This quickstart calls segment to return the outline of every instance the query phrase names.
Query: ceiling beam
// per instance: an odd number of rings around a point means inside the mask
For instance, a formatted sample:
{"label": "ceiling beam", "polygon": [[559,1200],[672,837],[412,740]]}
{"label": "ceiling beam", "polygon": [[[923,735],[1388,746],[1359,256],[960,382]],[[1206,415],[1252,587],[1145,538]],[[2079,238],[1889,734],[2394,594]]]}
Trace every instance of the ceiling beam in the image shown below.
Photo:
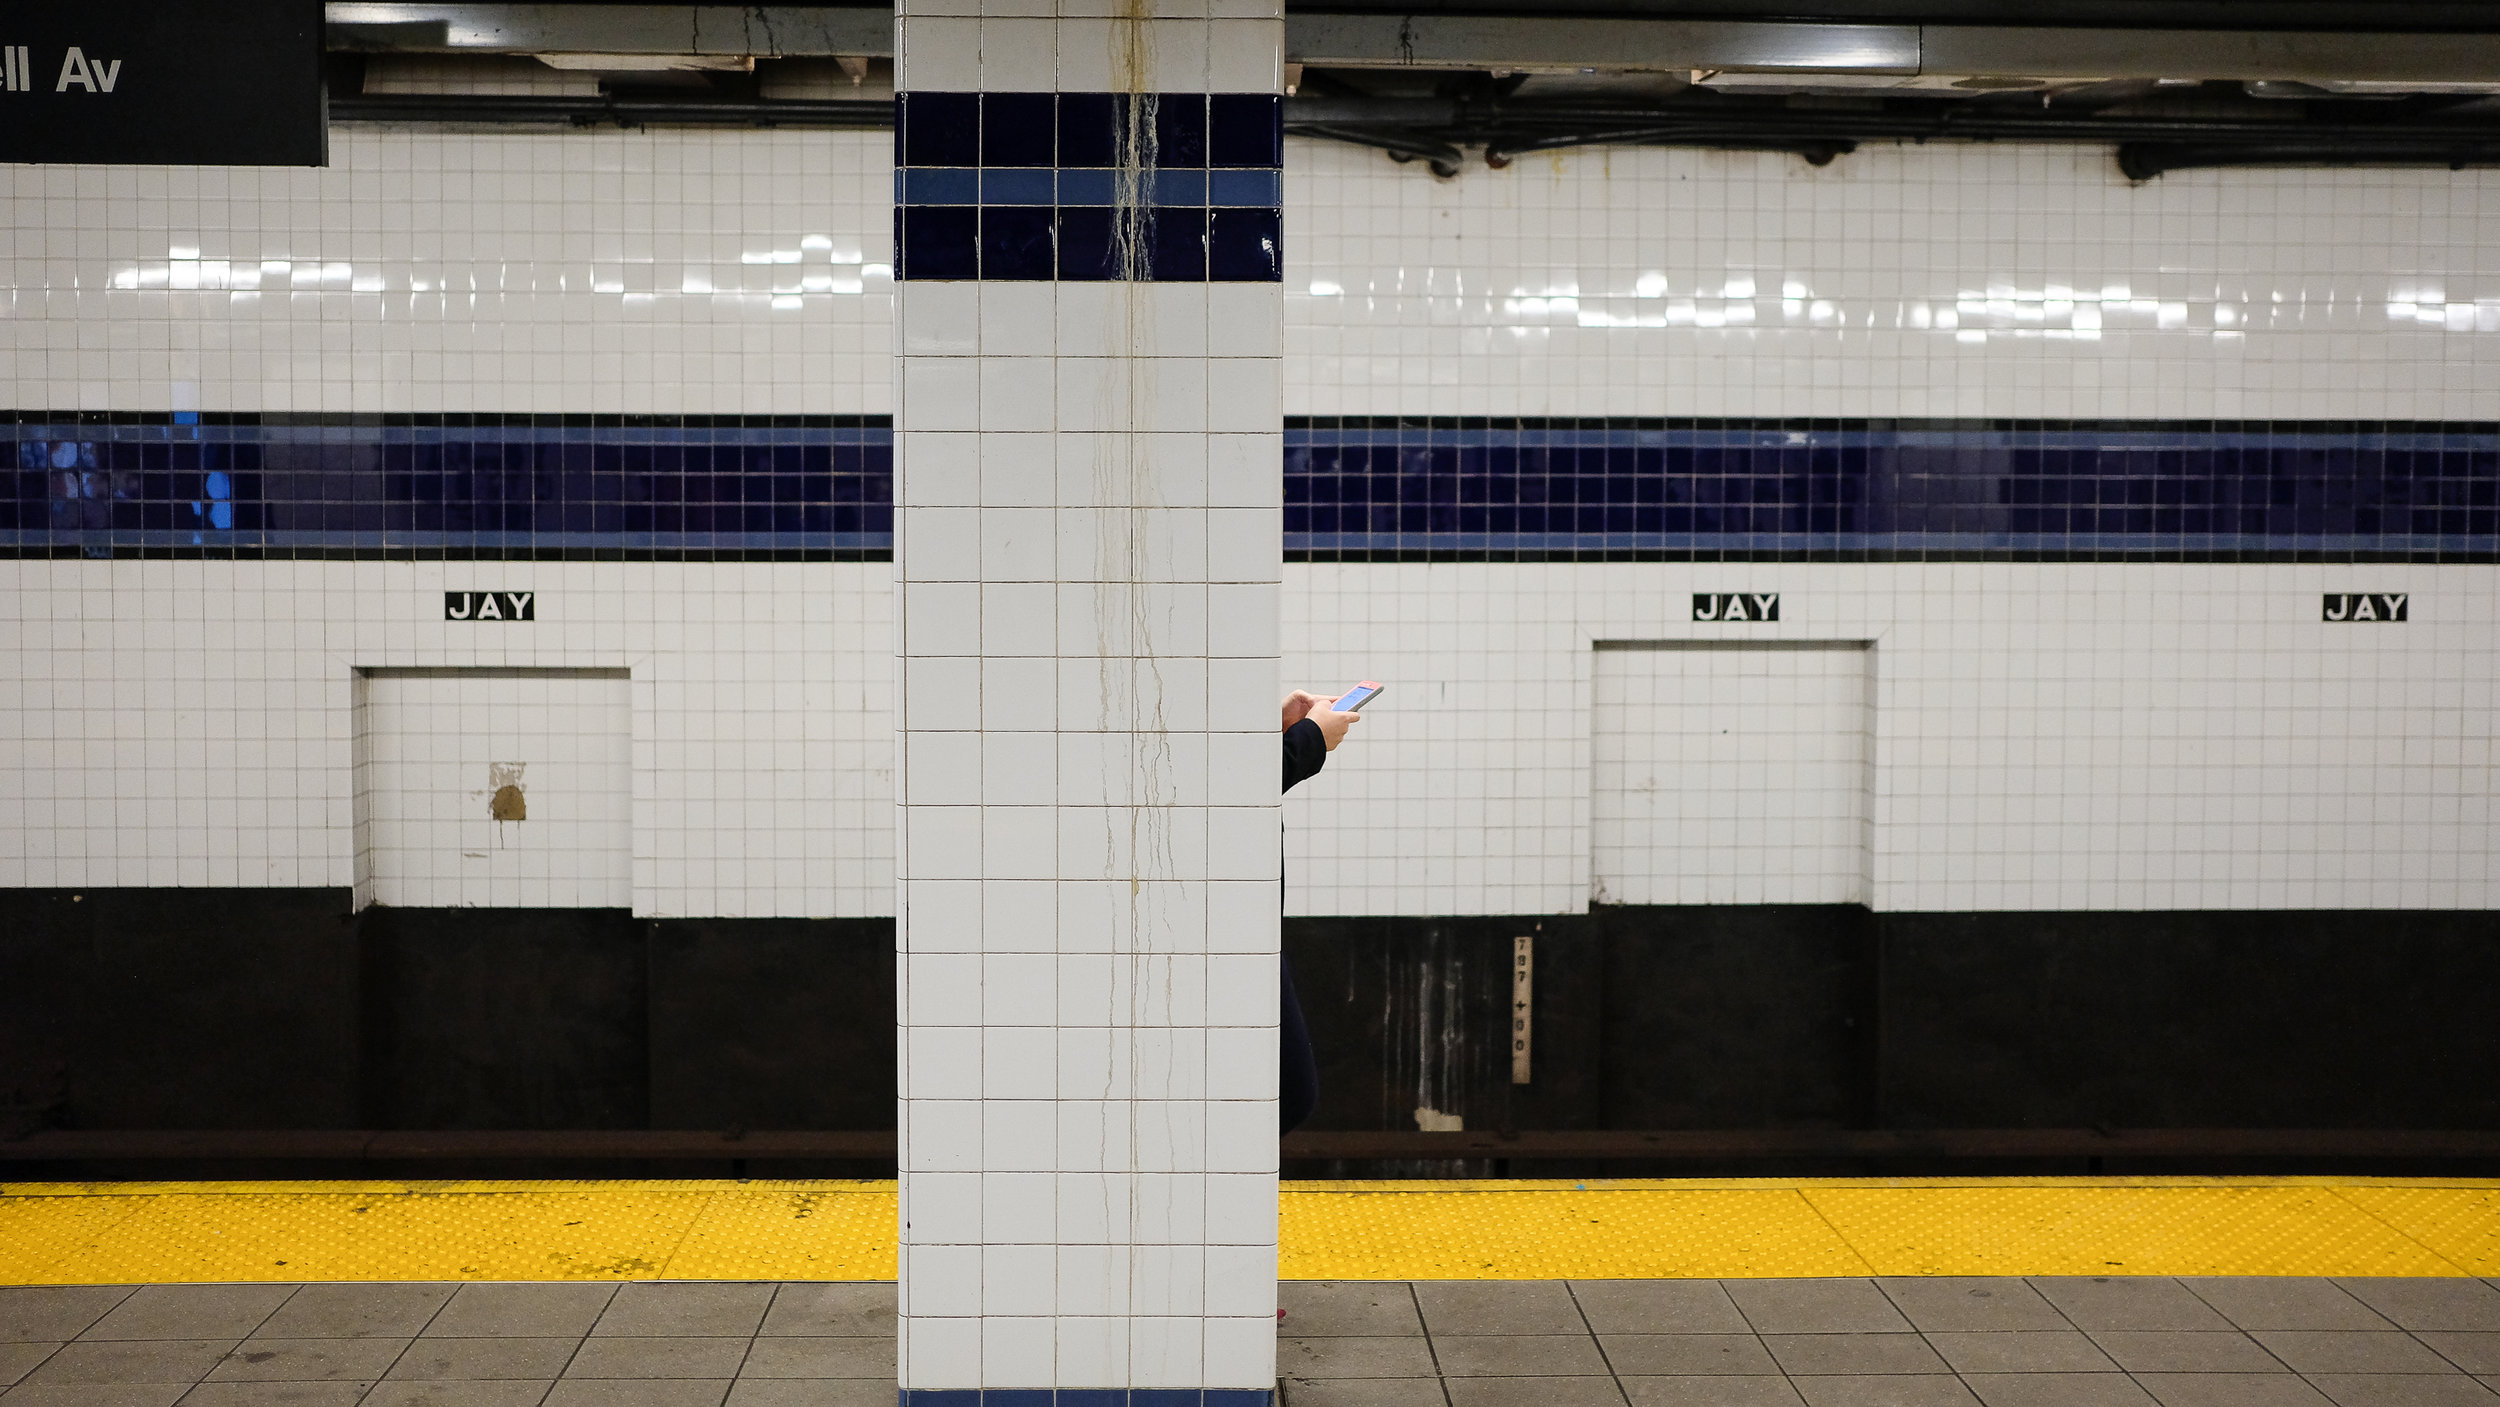
{"label": "ceiling beam", "polygon": [[2500,82],[2500,35],[2209,30],[2172,30],[1922,25],[1922,71],[1932,74],[2023,76],[2050,79],[2140,78],[2447,83]]}
{"label": "ceiling beam", "polygon": [[[1567,69],[2017,76],[2050,79],[2140,78],[2471,83],[2500,79],[2500,34],[2359,33],[1778,22],[1451,14],[1389,15],[1304,13],[1286,17],[1286,58],[1312,66],[1443,69]],[[330,0],[326,7],[330,48],[349,51],[497,54],[567,53],[819,57],[891,56],[893,13],[875,6],[420,3],[415,0]]]}
{"label": "ceiling beam", "polygon": [[1289,14],[1286,20],[1286,58],[1313,66],[1463,69],[1603,68],[1608,70],[1794,72],[1802,71],[1915,75],[1921,68],[1921,39],[1917,26],[1631,19],[1580,19],[1514,16]]}
{"label": "ceiling beam", "polygon": [[893,50],[894,15],[890,7],[763,6],[626,4],[399,3],[380,0],[331,0],[324,6],[329,48],[343,51],[493,54],[577,53],[794,57],[888,56]]}

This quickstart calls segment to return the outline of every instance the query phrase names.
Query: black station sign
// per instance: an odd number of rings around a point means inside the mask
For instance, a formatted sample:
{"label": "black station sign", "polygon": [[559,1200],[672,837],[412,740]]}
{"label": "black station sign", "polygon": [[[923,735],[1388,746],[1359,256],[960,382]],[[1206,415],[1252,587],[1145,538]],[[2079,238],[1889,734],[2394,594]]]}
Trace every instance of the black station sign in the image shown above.
{"label": "black station sign", "polygon": [[244,5],[196,0],[70,0],[64,3],[20,3],[0,7],[0,162],[318,166],[326,163],[321,0],[260,0]]}
{"label": "black station sign", "polygon": [[534,621],[534,592],[486,591],[446,591],[445,596],[444,619],[452,621]]}
{"label": "black station sign", "polygon": [[1780,619],[1778,593],[1695,593],[1692,597],[1692,620],[1699,622],[1737,622],[1776,621]]}
{"label": "black station sign", "polygon": [[2405,622],[2408,618],[2409,593],[2326,593],[2323,598],[2322,619],[2327,622]]}

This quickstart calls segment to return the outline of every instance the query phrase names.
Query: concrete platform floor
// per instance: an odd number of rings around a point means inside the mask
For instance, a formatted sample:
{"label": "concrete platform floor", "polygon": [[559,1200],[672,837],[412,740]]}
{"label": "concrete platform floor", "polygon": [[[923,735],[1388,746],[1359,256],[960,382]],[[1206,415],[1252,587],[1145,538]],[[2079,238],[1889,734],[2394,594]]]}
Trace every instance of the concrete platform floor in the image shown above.
{"label": "concrete platform floor", "polygon": [[[2500,1402],[2500,1289],[2483,1279],[2143,1278],[1288,1282],[1279,1351],[1286,1407],[2305,1407],[2453,1407]],[[0,1287],[0,1407],[376,1407],[588,1407],[887,1407],[894,1399],[893,1286],[881,1283],[367,1283]]]}
{"label": "concrete platform floor", "polygon": [[1287,1407],[1842,1407],[2453,1407],[2500,1402],[2500,1288],[2479,1279],[2158,1278],[1939,1278],[1287,1283],[1280,1357]]}

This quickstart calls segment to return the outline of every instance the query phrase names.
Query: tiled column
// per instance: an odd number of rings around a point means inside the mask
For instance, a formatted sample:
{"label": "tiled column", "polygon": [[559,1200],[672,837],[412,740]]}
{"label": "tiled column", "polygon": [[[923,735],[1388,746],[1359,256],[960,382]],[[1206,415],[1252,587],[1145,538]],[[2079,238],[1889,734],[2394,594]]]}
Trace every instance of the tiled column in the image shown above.
{"label": "tiled column", "polygon": [[900,1082],[903,1180],[901,1380],[906,1402],[1048,1404],[1256,1407],[1274,1385],[1280,495],[1278,9],[1273,0],[1105,9],[1074,0],[911,0],[901,8],[897,198]]}

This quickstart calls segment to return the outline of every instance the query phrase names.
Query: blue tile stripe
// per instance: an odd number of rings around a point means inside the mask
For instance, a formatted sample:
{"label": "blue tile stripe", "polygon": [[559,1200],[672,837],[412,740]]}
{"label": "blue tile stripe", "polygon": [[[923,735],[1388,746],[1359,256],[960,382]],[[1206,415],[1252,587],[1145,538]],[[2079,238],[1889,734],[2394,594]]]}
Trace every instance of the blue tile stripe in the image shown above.
{"label": "blue tile stripe", "polygon": [[1759,557],[2229,560],[2247,557],[2459,561],[2500,557],[2500,426],[1933,422],[1545,421],[1301,418],[1285,428],[1285,537],[1296,557]]}
{"label": "blue tile stripe", "polygon": [[1281,100],[1271,94],[911,93],[898,97],[895,185],[896,278],[906,280],[1103,280],[1267,282],[1281,281]]}
{"label": "blue tile stripe", "polygon": [[[894,175],[897,204],[927,206],[977,206],[982,205],[1108,207],[1117,203],[1120,171],[1113,168],[1067,168],[1054,171],[1017,168],[935,168],[899,168]],[[1137,202],[1154,206],[1268,208],[1281,206],[1281,170],[1152,171],[1141,177]]]}
{"label": "blue tile stripe", "polygon": [[[2500,425],[2126,422],[1489,420],[1290,417],[1283,428],[1284,549],[1291,560],[1708,558],[2500,561]],[[0,555],[697,560],[881,560],[892,552],[894,439],[887,417],[229,416],[0,412]]]}
{"label": "blue tile stripe", "polygon": [[988,1388],[984,1389],[898,1389],[898,1407],[1273,1407],[1275,1394],[1269,1389],[1100,1388],[1067,1388],[1047,1389]]}
{"label": "blue tile stripe", "polygon": [[836,559],[890,556],[892,539],[892,432],[885,417],[305,416],[84,416],[42,412],[0,412],[0,554],[19,556],[241,556],[661,560]]}

